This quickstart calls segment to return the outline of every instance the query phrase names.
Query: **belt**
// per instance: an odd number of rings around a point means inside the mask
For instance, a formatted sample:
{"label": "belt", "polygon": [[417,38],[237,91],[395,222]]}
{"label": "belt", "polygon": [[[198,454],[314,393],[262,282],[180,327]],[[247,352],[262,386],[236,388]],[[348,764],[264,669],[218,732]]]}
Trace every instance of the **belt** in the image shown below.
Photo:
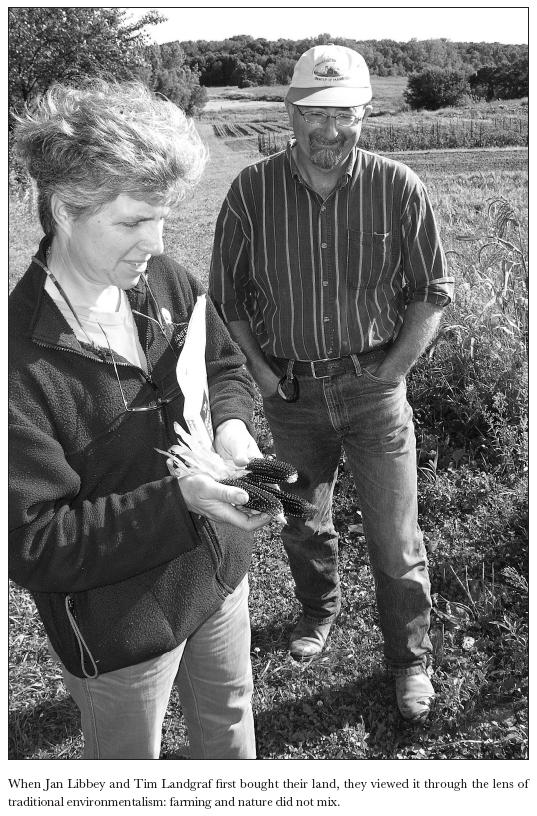
{"label": "belt", "polygon": [[370,351],[360,354],[355,354],[343,357],[325,360],[311,361],[289,360],[285,358],[270,357],[273,362],[287,370],[289,376],[293,374],[299,376],[311,376],[315,378],[319,378],[335,376],[350,372],[360,373],[361,366],[383,360],[391,342]]}

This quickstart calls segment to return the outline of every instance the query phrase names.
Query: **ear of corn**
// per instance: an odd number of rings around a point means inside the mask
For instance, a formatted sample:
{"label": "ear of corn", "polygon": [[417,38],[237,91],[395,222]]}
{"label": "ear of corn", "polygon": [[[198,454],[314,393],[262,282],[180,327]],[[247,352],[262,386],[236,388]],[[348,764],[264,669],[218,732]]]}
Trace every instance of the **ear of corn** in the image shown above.
{"label": "ear of corn", "polygon": [[298,477],[296,469],[289,463],[270,457],[264,458],[255,458],[249,461],[246,467],[249,472],[253,477],[260,482],[273,483],[291,483],[296,481]]}
{"label": "ear of corn", "polygon": [[[263,489],[268,493],[271,493],[277,497],[281,503],[285,514],[291,516],[298,518],[311,518],[317,511],[317,507],[306,500],[296,495],[279,490],[268,485],[264,485]],[[248,485],[248,478],[243,481]]]}
{"label": "ear of corn", "polygon": [[276,491],[268,491],[247,481],[246,479],[229,477],[225,479],[219,480],[221,484],[228,485],[239,488],[247,492],[249,496],[249,500],[246,504],[240,506],[259,512],[264,512],[276,518],[284,515],[284,511],[283,506]]}
{"label": "ear of corn", "polygon": [[176,422],[174,426],[181,444],[172,446],[167,452],[157,449],[161,453],[167,457],[168,470],[178,478],[197,473],[206,474],[223,484],[239,487],[248,493],[249,500],[245,507],[256,512],[265,512],[285,523],[285,513],[296,517],[307,518],[317,512],[315,507],[299,497],[281,492],[276,486],[280,483],[293,483],[299,478],[296,469],[288,463],[272,457],[258,457],[251,459],[246,467],[238,467],[231,461],[224,460],[214,451],[206,450]]}

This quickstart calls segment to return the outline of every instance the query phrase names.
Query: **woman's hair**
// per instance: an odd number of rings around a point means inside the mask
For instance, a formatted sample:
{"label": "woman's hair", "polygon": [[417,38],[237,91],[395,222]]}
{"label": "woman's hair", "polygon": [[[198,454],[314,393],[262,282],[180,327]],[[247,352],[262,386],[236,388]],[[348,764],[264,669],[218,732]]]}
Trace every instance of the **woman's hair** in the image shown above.
{"label": "woman's hair", "polygon": [[17,153],[37,187],[37,203],[40,222],[46,234],[56,231],[49,202],[53,193],[63,202],[72,218],[88,217],[121,194],[159,206],[174,206],[199,182],[209,155],[192,122],[173,102],[152,92],[139,81],[119,83],[100,79],[86,79],[74,86],[55,85],[16,118],[15,145]]}

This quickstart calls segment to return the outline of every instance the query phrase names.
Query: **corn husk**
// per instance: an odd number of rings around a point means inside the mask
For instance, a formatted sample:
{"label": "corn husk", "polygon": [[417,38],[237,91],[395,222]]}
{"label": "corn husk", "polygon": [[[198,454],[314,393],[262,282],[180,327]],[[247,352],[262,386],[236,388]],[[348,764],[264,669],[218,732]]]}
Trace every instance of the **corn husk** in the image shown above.
{"label": "corn husk", "polygon": [[182,444],[173,445],[168,451],[156,450],[168,457],[167,463],[171,474],[180,477],[199,473],[211,476],[217,481],[229,478],[239,478],[249,473],[246,468],[236,466],[231,460],[224,460],[217,452],[206,448],[176,422],[174,428]]}

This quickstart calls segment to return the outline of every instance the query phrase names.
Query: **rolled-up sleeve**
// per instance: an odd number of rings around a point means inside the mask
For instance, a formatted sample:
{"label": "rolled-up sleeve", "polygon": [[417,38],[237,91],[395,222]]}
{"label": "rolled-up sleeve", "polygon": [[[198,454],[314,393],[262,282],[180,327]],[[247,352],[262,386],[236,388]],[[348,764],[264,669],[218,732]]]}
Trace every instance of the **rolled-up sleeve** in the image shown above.
{"label": "rolled-up sleeve", "polygon": [[405,210],[402,221],[402,248],[403,268],[408,302],[418,301],[427,302],[443,307],[447,306],[452,301],[454,285],[454,278],[448,274],[447,263],[434,214],[425,188],[420,185],[413,193]]}

